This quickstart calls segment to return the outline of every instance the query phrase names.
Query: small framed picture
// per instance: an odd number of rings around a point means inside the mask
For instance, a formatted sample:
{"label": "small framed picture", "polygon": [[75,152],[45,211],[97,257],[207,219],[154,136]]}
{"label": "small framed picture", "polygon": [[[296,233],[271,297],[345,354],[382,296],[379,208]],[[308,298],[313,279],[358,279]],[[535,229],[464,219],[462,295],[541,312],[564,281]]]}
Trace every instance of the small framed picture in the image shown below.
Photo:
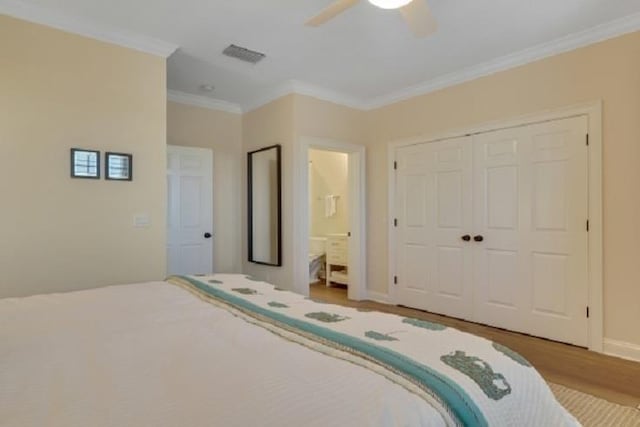
{"label": "small framed picture", "polygon": [[88,150],[75,148],[71,148],[71,177],[75,178],[96,179],[100,179],[100,152],[95,150]]}
{"label": "small framed picture", "polygon": [[105,178],[109,180],[132,181],[132,154],[107,152],[105,155]]}

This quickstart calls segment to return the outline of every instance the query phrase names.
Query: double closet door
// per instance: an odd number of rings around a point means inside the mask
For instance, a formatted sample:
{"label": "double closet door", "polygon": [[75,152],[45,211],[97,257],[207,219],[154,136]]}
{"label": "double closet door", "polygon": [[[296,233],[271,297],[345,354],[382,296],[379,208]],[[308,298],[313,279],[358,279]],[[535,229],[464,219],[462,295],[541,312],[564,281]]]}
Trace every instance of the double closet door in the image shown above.
{"label": "double closet door", "polygon": [[395,295],[396,303],[467,320],[583,346],[587,345],[588,331],[587,318],[588,282],[587,272],[588,148],[586,144],[587,117],[582,116],[399,148],[396,152],[396,276]]}

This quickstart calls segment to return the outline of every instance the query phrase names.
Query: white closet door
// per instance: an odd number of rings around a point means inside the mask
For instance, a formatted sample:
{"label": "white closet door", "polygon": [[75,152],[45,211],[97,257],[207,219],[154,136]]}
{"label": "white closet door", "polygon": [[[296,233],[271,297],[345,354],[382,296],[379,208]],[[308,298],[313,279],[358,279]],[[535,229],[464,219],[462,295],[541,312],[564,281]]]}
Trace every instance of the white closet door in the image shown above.
{"label": "white closet door", "polygon": [[[451,316],[583,346],[587,346],[588,258],[586,221],[588,210],[588,147],[584,144],[588,125],[586,116],[484,133],[474,136],[404,147],[397,150],[396,193],[396,274],[395,296],[397,303]],[[472,238],[467,242],[461,238],[468,234]]]}
{"label": "white closet door", "polygon": [[585,143],[587,117],[578,117],[478,135],[474,137],[474,234],[484,237],[482,242],[474,242],[474,321],[583,346],[587,345],[587,327],[586,308],[588,299],[587,276],[587,209],[588,179],[587,172],[588,150]]}
{"label": "white closet door", "polygon": [[396,299],[399,304],[421,308],[455,317],[469,319],[472,312],[472,245],[462,239],[463,235],[470,233],[472,222],[471,190],[472,151],[471,138],[464,137],[445,141],[400,148],[397,153],[397,190],[396,194],[397,230],[397,276]]}
{"label": "white closet door", "polygon": [[583,346],[588,346],[588,322],[586,312],[588,301],[588,235],[586,223],[588,219],[588,148],[585,141],[589,125],[585,116],[531,126],[531,178],[532,182],[530,231],[527,237],[529,244],[527,250],[531,260],[531,280],[533,289],[530,308],[530,334]]}
{"label": "white closet door", "polygon": [[[527,233],[530,199],[527,189],[531,185],[527,162],[531,145],[528,127],[521,127],[487,133],[474,136],[474,241],[474,320],[480,323],[502,327],[517,331],[528,331],[528,308],[531,291],[531,282],[525,279],[529,273],[527,255],[521,251]],[[477,236],[481,236],[483,240],[477,243]]]}

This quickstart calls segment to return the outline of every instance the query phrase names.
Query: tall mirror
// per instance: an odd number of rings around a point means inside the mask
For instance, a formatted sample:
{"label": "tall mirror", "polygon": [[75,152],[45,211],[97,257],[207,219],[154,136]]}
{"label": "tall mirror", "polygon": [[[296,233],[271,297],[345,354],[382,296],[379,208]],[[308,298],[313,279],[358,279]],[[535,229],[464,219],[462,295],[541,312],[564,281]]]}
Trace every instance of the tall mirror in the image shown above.
{"label": "tall mirror", "polygon": [[275,145],[248,153],[248,260],[254,263],[275,266],[282,266],[281,247],[281,145]]}

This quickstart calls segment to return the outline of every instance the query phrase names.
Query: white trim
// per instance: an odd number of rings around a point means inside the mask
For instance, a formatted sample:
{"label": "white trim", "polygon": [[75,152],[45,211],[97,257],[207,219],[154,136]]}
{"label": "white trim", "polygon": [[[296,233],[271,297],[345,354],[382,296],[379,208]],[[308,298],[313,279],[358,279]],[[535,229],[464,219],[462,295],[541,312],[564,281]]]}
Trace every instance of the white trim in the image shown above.
{"label": "white trim", "polygon": [[329,89],[295,80],[290,83],[292,85],[294,93],[301,95],[305,95],[351,108],[363,110],[367,109],[367,104],[363,102],[355,97],[349,96]]}
{"label": "white trim", "polygon": [[349,154],[349,219],[351,236],[349,240],[349,275],[348,298],[352,300],[363,300],[367,298],[366,283],[366,171],[366,163],[365,146],[332,140],[302,136],[298,138],[297,151],[294,158],[294,180],[293,203],[294,209],[293,234],[294,291],[308,296],[309,291],[308,276],[308,241],[309,237],[308,188],[308,152],[310,148],[314,148],[345,153]]}
{"label": "white trim", "polygon": [[269,89],[258,96],[254,98],[250,101],[242,104],[242,108],[243,112],[250,112],[270,103],[282,97],[295,93],[294,88],[290,81],[282,84]]}
{"label": "white trim", "polygon": [[604,353],[608,355],[614,356],[629,360],[640,362],[640,345],[635,344],[606,338],[604,340]]}
{"label": "white trim", "polygon": [[215,110],[238,114],[242,114],[242,110],[239,105],[225,101],[200,95],[191,94],[184,92],[173,90],[167,90],[167,99],[170,101],[193,106]]}
{"label": "white trim", "polygon": [[387,233],[388,237],[387,241],[388,267],[387,289],[388,300],[390,304],[396,304],[397,298],[395,291],[396,281],[394,280],[397,266],[395,253],[396,251],[396,234],[394,222],[396,207],[396,194],[395,151],[403,144],[400,142],[390,142],[387,148],[388,202],[388,213],[387,222],[388,226]]}
{"label": "white trim", "polygon": [[369,290],[367,292],[367,300],[368,300],[384,304],[388,304],[389,302],[389,295],[385,293]]}
{"label": "white trim", "polygon": [[589,328],[589,350],[603,352],[604,321],[603,304],[603,240],[602,165],[602,101],[595,101],[513,118],[426,136],[413,137],[390,142],[388,146],[388,260],[389,272],[388,277],[389,301],[393,303],[397,302],[393,280],[396,271],[395,258],[395,231],[392,220],[395,216],[395,175],[393,166],[395,158],[395,151],[401,147],[513,127],[577,116],[588,116],[589,138],[589,217],[590,230],[588,234],[589,301],[590,315],[588,322]]}
{"label": "white trim", "polygon": [[360,98],[344,94],[300,81],[291,80],[267,92],[243,106],[245,111],[250,111],[258,108],[276,99],[293,93],[313,97],[352,108],[366,111],[383,107],[398,102],[470,81],[537,61],[549,57],[570,51],[629,33],[640,30],[640,12],[578,32],[476,65],[440,76],[409,87],[398,90],[381,96],[370,98]]}
{"label": "white trim", "polygon": [[[640,13],[637,13],[575,33],[483,63],[437,77],[418,84],[377,97],[367,99],[352,96],[298,80],[290,80],[266,92],[242,106],[245,112],[254,110],[276,99],[293,93],[309,96],[359,110],[372,110],[404,100],[429,93],[503,71],[629,33],[640,30]],[[163,57],[169,57],[179,46],[175,44],[105,25],[99,25],[87,19],[60,13],[49,9],[16,0],[0,0],[0,13],[95,39]],[[228,106],[237,112],[237,105],[229,102]],[[215,106],[211,108],[227,111],[224,107]],[[193,105],[208,107],[206,103]],[[213,100],[223,103],[227,101]]]}
{"label": "white trim", "polygon": [[438,77],[410,87],[373,99],[368,102],[368,109],[375,109],[417,96],[422,95],[453,86],[499,72],[527,64],[619,36],[632,32],[640,30],[640,12],[617,20],[606,23],[575,33],[517,52]]}
{"label": "white trim", "polygon": [[150,37],[109,26],[98,24],[87,19],[62,13],[39,6],[16,0],[0,0],[0,14],[44,25],[68,32],[143,52],[166,58],[170,56],[179,46],[175,44]]}
{"label": "white trim", "polygon": [[243,111],[248,112],[259,108],[275,100],[287,95],[294,94],[309,96],[315,98],[351,108],[362,110],[367,110],[367,103],[353,97],[325,88],[296,80],[290,80],[269,90],[268,90],[258,97],[243,105]]}

